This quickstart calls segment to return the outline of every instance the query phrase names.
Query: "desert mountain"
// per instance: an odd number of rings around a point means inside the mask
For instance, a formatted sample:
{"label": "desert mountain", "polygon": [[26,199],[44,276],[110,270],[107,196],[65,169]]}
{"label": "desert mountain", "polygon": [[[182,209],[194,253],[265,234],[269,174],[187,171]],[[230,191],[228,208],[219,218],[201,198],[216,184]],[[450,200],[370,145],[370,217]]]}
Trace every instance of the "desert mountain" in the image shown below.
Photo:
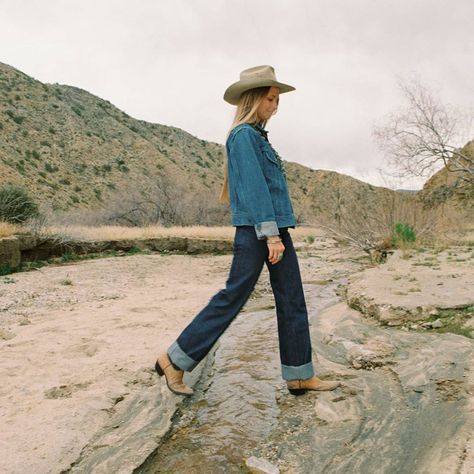
{"label": "desert mountain", "polygon": [[[79,88],[65,85],[42,83],[8,65],[0,63],[0,177],[2,182],[22,185],[31,193],[41,207],[63,212],[100,210],[117,219],[135,215],[128,220],[134,224],[137,212],[153,216],[153,220],[165,223],[190,224],[229,224],[229,207],[218,202],[225,149],[223,145],[202,140],[178,128],[134,119],[107,101]],[[286,162],[287,175],[295,212],[300,223],[315,223],[322,214],[337,219],[345,203],[354,203],[367,210],[389,200],[406,194],[371,185],[348,176],[331,171],[315,170],[296,163]]]}

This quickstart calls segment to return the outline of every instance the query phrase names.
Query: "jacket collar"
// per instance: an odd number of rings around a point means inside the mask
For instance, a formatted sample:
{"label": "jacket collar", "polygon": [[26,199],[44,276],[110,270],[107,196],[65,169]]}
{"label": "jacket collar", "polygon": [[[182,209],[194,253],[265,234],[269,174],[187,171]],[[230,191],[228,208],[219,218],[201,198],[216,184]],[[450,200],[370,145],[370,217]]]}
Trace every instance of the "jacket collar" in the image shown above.
{"label": "jacket collar", "polygon": [[268,141],[268,131],[263,128],[259,123],[252,123],[254,124],[250,124]]}

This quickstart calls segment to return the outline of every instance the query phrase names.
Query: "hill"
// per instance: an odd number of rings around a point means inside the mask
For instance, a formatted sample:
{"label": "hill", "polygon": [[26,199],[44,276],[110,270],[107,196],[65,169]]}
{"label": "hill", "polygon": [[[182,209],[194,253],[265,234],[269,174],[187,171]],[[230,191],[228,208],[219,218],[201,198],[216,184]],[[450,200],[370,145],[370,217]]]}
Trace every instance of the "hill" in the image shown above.
{"label": "hill", "polygon": [[[103,220],[134,224],[144,223],[150,220],[163,223],[225,225],[230,222],[228,206],[218,203],[225,149],[223,145],[200,139],[178,128],[144,121],[133,118],[110,103],[80,88],[64,85],[42,83],[8,65],[0,63],[0,175],[2,182],[22,185],[34,196],[41,209],[64,213],[100,213]],[[314,170],[296,163],[286,162],[290,191],[298,221],[302,223],[315,223],[323,216],[338,219],[341,207],[351,202],[367,210],[378,206],[390,196],[407,194],[371,185],[348,176],[331,171]]]}

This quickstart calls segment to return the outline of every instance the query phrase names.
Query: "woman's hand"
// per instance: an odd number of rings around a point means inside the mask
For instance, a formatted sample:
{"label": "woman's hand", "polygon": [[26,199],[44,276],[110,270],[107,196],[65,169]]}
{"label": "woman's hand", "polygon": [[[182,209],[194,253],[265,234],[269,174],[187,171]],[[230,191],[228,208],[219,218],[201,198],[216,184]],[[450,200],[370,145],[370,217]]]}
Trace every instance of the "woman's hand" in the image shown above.
{"label": "woman's hand", "polygon": [[[279,262],[283,257],[283,253],[285,249],[284,245],[283,244],[280,239],[276,240],[275,237],[272,237],[267,239],[267,245],[269,250],[269,254],[268,258],[270,262],[270,263],[275,264]],[[281,258],[278,257],[281,255]]]}

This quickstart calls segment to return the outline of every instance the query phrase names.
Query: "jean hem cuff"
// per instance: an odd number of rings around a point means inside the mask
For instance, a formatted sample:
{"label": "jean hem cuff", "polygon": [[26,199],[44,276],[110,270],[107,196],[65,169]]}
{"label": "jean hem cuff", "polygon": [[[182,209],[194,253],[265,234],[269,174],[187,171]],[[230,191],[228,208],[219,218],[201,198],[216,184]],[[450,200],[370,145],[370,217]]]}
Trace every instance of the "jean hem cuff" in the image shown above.
{"label": "jean hem cuff", "polygon": [[311,378],[315,374],[312,362],[311,361],[301,366],[293,366],[281,365],[282,369],[282,375],[283,379],[287,380],[304,379]]}
{"label": "jean hem cuff", "polygon": [[197,366],[199,362],[194,360],[187,355],[181,348],[175,340],[167,350],[168,355],[172,363],[179,367],[182,370],[187,371],[191,371]]}

